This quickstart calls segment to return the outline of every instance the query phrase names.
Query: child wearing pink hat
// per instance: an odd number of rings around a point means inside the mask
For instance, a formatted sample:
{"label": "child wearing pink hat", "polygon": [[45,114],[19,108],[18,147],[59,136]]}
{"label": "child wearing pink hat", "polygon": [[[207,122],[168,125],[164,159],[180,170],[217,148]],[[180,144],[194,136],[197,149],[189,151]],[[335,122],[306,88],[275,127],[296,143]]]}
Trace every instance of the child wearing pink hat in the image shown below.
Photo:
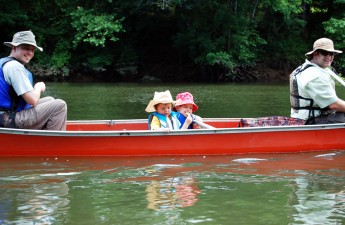
{"label": "child wearing pink hat", "polygon": [[192,114],[194,112],[198,110],[198,106],[194,103],[193,95],[191,93],[187,92],[183,92],[176,95],[176,102],[174,108],[178,113],[177,117],[179,120],[181,124],[181,129],[201,129],[201,127],[196,123],[194,122],[197,121],[202,122],[202,118],[196,115]]}

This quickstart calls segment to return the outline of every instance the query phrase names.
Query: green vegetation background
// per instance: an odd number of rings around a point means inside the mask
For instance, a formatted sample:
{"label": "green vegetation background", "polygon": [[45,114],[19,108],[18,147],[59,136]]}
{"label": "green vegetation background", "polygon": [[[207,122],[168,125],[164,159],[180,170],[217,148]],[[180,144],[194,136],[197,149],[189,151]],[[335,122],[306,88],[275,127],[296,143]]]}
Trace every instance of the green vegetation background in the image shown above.
{"label": "green vegetation background", "polygon": [[[1,4],[0,32],[2,41],[10,41],[15,32],[23,30],[32,30],[36,36],[37,41],[44,49],[43,53],[37,53],[28,66],[38,78],[50,81],[108,81],[135,82],[139,81],[186,82],[227,82],[250,81],[276,81],[288,79],[288,74],[298,65],[304,62],[305,58],[304,54],[312,49],[313,42],[320,37],[328,37],[333,39],[336,49],[345,50],[345,0],[190,0],[128,0],[124,1],[108,0],[74,0],[40,0],[34,1],[12,0],[11,2],[0,0]],[[341,54],[336,56],[334,66],[340,74],[345,72],[345,58]],[[9,48],[4,46],[0,52],[1,56],[8,56]]]}

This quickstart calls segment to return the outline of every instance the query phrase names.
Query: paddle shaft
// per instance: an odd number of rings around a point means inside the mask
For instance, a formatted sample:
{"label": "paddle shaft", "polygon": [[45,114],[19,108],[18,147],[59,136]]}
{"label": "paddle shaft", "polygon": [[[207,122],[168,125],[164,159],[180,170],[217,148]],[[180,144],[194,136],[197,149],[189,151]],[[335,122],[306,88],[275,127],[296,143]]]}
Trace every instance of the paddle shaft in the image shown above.
{"label": "paddle shaft", "polygon": [[345,87],[345,81],[340,77],[333,73],[330,73],[331,76],[335,79],[342,85]]}
{"label": "paddle shaft", "polygon": [[193,122],[202,127],[206,129],[214,129],[216,128],[205,123],[195,120],[194,122],[193,120]]}

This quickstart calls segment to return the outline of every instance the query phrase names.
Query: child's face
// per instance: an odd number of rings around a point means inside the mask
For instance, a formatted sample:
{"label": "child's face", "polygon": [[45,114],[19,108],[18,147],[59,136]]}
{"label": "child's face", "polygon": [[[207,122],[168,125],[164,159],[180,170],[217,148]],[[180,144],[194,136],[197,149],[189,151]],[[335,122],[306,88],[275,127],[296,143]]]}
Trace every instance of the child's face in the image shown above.
{"label": "child's face", "polygon": [[187,116],[186,113],[187,113],[191,114],[193,109],[193,105],[191,104],[185,104],[183,105],[177,106],[175,107],[177,111],[181,113],[185,116]]}
{"label": "child's face", "polygon": [[160,104],[156,105],[156,107],[155,107],[157,112],[166,116],[169,116],[171,113],[172,108],[172,104],[170,103],[162,104],[164,103],[158,103]]}

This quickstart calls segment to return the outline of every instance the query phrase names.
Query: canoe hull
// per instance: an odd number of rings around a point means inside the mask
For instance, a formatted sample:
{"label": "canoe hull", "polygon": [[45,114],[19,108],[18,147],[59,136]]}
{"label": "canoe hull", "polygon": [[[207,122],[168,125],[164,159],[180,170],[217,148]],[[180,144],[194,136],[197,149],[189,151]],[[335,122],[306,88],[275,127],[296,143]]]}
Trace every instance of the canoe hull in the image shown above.
{"label": "canoe hull", "polygon": [[[345,127],[342,123],[337,125],[315,126],[275,127],[247,128],[240,128],[232,127],[224,128],[224,124],[210,121],[211,125],[222,127],[217,129],[207,130],[197,130],[162,132],[142,130],[143,121],[140,121],[139,130],[130,130],[126,129],[116,130],[106,129],[100,130],[88,128],[86,131],[82,129],[82,121],[70,126],[70,131],[64,132],[32,131],[28,130],[6,129],[0,129],[0,141],[3,146],[0,151],[0,156],[142,156],[165,155],[214,155],[237,154],[266,153],[292,153],[314,151],[342,150],[345,149]],[[124,122],[121,126],[125,126]]]}

